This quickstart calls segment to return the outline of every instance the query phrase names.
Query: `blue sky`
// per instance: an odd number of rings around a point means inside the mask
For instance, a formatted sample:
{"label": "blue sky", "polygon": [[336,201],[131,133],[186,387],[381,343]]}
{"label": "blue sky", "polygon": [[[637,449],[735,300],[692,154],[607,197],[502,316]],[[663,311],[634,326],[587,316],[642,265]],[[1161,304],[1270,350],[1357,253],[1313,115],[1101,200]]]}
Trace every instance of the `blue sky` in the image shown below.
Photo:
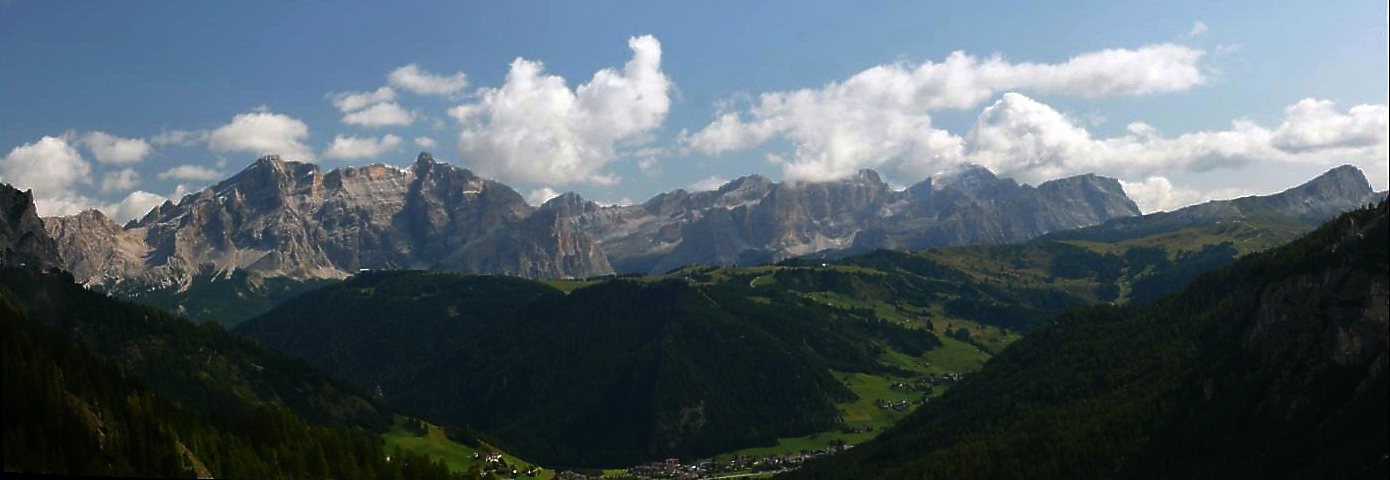
{"label": "blue sky", "polygon": [[1387,12],[1383,2],[887,2],[873,7],[846,2],[391,2],[58,2],[9,0],[0,5],[0,180],[35,190],[44,216],[98,207],[123,222],[166,198],[206,187],[269,152],[333,167],[381,162],[405,167],[420,150],[504,182],[536,202],[556,192],[573,191],[600,202],[638,202],[674,188],[707,188],[755,172],[780,180],[824,181],[872,167],[899,188],[961,163],[978,163],[1029,184],[1088,171],[1119,178],[1146,211],[1174,208],[1208,199],[1282,190],[1344,162],[1363,168],[1377,190],[1387,185]]}

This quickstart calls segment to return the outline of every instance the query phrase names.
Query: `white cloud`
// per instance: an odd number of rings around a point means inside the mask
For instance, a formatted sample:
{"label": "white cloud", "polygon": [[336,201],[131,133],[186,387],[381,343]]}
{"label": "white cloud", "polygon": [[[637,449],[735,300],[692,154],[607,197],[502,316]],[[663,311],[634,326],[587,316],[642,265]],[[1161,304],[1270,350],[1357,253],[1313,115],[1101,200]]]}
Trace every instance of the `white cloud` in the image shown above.
{"label": "white cloud", "polygon": [[117,203],[103,206],[102,210],[111,220],[119,224],[123,224],[132,220],[141,218],[153,208],[165,202],[168,198],[153,193],[142,191],[134,191]]}
{"label": "white cloud", "polygon": [[416,137],[413,141],[414,145],[419,148],[426,149],[433,149],[436,145],[436,141],[429,137],[425,137]]}
{"label": "white cloud", "polygon": [[90,182],[90,165],[68,141],[59,137],[46,136],[36,142],[27,144],[14,148],[4,157],[0,159],[0,180],[9,183],[20,190],[33,189],[36,199],[55,199],[66,196],[73,184]]}
{"label": "white cloud", "polygon": [[341,118],[343,123],[370,127],[397,126],[409,125],[414,122],[414,114],[406,110],[395,102],[374,104],[362,110],[346,114]]}
{"label": "white cloud", "polygon": [[671,82],[661,70],[661,45],[653,36],[630,38],[628,45],[633,51],[633,57],[622,70],[604,69],[595,73],[590,81],[570,91],[563,78],[545,73],[540,63],[518,58],[511,65],[505,84],[501,87],[479,89],[477,102],[460,105],[450,110],[450,115],[462,122],[458,149],[466,162],[481,174],[511,182],[543,183],[557,185],[579,182],[614,184],[618,179],[600,172],[606,164],[620,157],[618,145],[630,147],[646,133],[658,127],[669,111]]}
{"label": "white cloud", "polygon": [[92,151],[97,161],[102,163],[117,164],[129,164],[141,162],[151,151],[151,146],[144,139],[119,137],[100,131],[94,131],[83,136],[81,141]]}
{"label": "white cloud", "polygon": [[261,111],[236,115],[231,122],[212,131],[208,137],[208,145],[212,150],[221,152],[232,151],[243,151],[258,155],[271,154],[278,154],[288,159],[309,161],[313,159],[313,151],[303,142],[308,136],[308,127],[304,122],[286,115]]}
{"label": "white cloud", "polygon": [[390,87],[384,86],[372,92],[351,92],[330,94],[329,99],[341,112],[346,113],[363,109],[371,105],[382,103],[391,102],[395,100],[395,91]]}
{"label": "white cloud", "polygon": [[1090,172],[1126,178],[1141,178],[1183,171],[1205,171],[1256,164],[1312,164],[1329,166],[1344,163],[1358,164],[1369,170],[1387,157],[1386,106],[1360,105],[1343,114],[1333,111],[1330,102],[1307,99],[1288,108],[1282,125],[1273,131],[1248,120],[1235,120],[1227,130],[1189,132],[1173,137],[1162,137],[1153,127],[1138,121],[1129,127],[1130,135],[1110,138],[1093,138],[1088,132],[1049,106],[1012,92],[984,110],[965,140],[967,147],[963,161],[982,164],[1001,174],[1034,183],[1067,175]]}
{"label": "white cloud", "polygon": [[127,191],[139,185],[140,181],[140,175],[132,168],[124,168],[122,170],[108,173],[104,176],[101,185],[100,191],[106,194]]}
{"label": "white cloud", "polygon": [[1183,46],[1164,44],[1135,49],[1112,49],[1083,54],[1059,64],[1012,63],[999,56],[983,59],[955,51],[940,63],[928,62],[915,67],[900,63],[873,67],[824,88],[764,93],[745,112],[724,111],[708,126],[693,134],[682,132],[681,141],[687,152],[710,154],[753,148],[773,138],[785,138],[793,143],[793,155],[780,164],[788,178],[806,180],[841,178],[867,167],[897,166],[912,175],[958,160],[962,149],[961,138],[932,126],[931,111],[974,108],[1000,91],[1019,90],[1048,94],[1094,97],[1145,95],[1188,90],[1208,80],[1198,63],[1204,52]]}
{"label": "white cloud", "polygon": [[401,144],[402,140],[399,136],[388,134],[379,139],[337,135],[328,149],[324,152],[323,156],[330,159],[351,160],[376,157],[387,151],[395,148]]}
{"label": "white cloud", "polygon": [[693,183],[687,187],[687,190],[694,192],[716,190],[728,182],[728,180],[722,177],[714,175]]}
{"label": "white cloud", "polygon": [[392,85],[420,95],[450,95],[463,90],[468,84],[465,74],[461,72],[450,75],[444,75],[434,74],[424,70],[414,63],[393,70],[388,76],[388,82]]}
{"label": "white cloud", "polygon": [[1140,182],[1134,182],[1120,181],[1125,192],[1139,207],[1141,211],[1147,214],[1162,211],[1169,211],[1195,204],[1218,199],[1225,199],[1252,194],[1249,192],[1232,188],[1206,192],[1174,187],[1167,177],[1160,176],[1151,176]]}
{"label": "white cloud", "polygon": [[187,164],[183,164],[169,169],[157,175],[158,178],[163,179],[191,180],[200,181],[210,181],[222,179],[225,175],[217,170],[200,166]]}
{"label": "white cloud", "polygon": [[1285,121],[1274,133],[1273,144],[1281,149],[1297,151],[1336,148],[1354,148],[1386,143],[1390,132],[1386,105],[1360,105],[1353,107],[1345,114],[1335,112],[1333,102],[1328,100],[1304,99],[1286,109]]}
{"label": "white cloud", "polygon": [[526,201],[533,206],[539,206],[552,199],[560,195],[560,193],[548,187],[544,187],[532,190],[526,195]]}

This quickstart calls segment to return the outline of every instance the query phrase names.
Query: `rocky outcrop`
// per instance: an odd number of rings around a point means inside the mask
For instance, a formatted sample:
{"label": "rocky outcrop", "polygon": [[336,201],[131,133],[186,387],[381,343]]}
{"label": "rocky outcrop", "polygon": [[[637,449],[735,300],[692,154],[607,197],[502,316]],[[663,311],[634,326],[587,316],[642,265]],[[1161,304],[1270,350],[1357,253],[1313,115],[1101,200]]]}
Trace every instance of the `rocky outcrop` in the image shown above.
{"label": "rocky outcrop", "polygon": [[43,220],[37,215],[32,193],[28,191],[21,191],[7,184],[0,183],[0,267],[20,267],[44,270],[61,265],[57,244],[46,233]]}
{"label": "rocky outcrop", "polygon": [[138,278],[145,271],[144,256],[151,250],[142,240],[133,234],[128,233],[98,210],[87,210],[76,215],[47,218],[45,222],[49,235],[58,240],[57,249],[63,253],[63,268],[71,272],[77,281],[84,284],[115,287],[131,279]]}
{"label": "rocky outcrop", "polygon": [[546,213],[537,213],[514,190],[422,153],[408,170],[379,164],[322,171],[317,165],[284,161],[275,156],[263,157],[234,176],[174,203],[169,201],[121,229],[93,212],[55,220],[49,231],[60,237],[62,249],[72,260],[68,266],[89,284],[145,286],[188,285],[194,276],[207,272],[226,274],[239,270],[258,277],[339,278],[362,269],[432,269],[551,278],[595,276],[613,271],[588,234]]}

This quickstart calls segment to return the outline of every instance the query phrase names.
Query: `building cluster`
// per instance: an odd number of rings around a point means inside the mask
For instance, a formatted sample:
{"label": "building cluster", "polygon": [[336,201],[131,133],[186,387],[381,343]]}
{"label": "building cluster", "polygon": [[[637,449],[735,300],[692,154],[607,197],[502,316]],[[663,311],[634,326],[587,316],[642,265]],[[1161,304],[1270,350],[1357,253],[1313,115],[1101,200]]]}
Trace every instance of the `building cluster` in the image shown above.
{"label": "building cluster", "polygon": [[763,456],[737,455],[726,460],[705,459],[689,461],[672,458],[629,468],[625,471],[625,475],[600,477],[569,471],[558,473],[557,478],[568,480],[594,480],[619,478],[628,479],[673,479],[686,480],[728,478],[750,473],[768,473],[792,470],[801,466],[803,462],[811,459],[836,454],[851,447],[838,442],[820,450],[804,450],[797,453]]}

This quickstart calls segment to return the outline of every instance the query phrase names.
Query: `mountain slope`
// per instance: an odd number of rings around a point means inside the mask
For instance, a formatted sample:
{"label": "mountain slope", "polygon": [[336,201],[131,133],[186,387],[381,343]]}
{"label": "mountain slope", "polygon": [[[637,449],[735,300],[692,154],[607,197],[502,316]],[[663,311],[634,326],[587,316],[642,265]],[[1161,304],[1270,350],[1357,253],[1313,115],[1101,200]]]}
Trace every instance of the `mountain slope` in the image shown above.
{"label": "mountain slope", "polygon": [[1182,292],[1136,308],[1094,307],[1065,314],[1000,354],[980,372],[873,441],[792,474],[788,478],[993,478],[1008,477],[1055,478],[1100,477],[1141,478],[1385,478],[1390,447],[1390,419],[1384,407],[1390,400],[1390,354],[1387,265],[1387,202],[1349,213],[1287,246],[1247,257],[1203,276]]}
{"label": "mountain slope", "polygon": [[415,415],[452,425],[470,426],[510,451],[548,465],[619,466],[675,456],[703,456],[831,428],[838,421],[833,403],[853,396],[830,372],[882,372],[896,369],[878,360],[889,349],[915,352],[918,356],[939,343],[932,334],[882,322],[868,312],[834,309],[795,295],[753,298],[719,285],[698,285],[677,278],[656,281],[610,280],[565,293],[544,284],[518,279],[421,272],[384,272],[359,275],[344,283],[307,293],[239,326],[238,330],[363,384],[380,386],[388,402]]}
{"label": "mountain slope", "polygon": [[1087,240],[1112,242],[1179,231],[1187,228],[1226,223],[1241,223],[1252,224],[1285,237],[1279,240],[1286,242],[1345,211],[1377,202],[1385,197],[1385,192],[1374,192],[1363,173],[1354,166],[1344,165],[1332,169],[1302,184],[1273,195],[1244,197],[1230,200],[1216,200],[1168,212],[1159,212],[1136,217],[1115,219],[1095,226],[1050,234],[1044,238],[1055,240]]}
{"label": "mountain slope", "polygon": [[[375,435],[359,428],[330,427],[307,422],[286,410],[263,406],[250,408],[204,405],[192,407],[150,390],[118,360],[100,356],[64,332],[50,328],[31,314],[26,302],[9,289],[13,284],[0,284],[0,349],[3,353],[3,427],[4,470],[9,473],[143,477],[268,478],[449,478],[446,466],[419,455],[397,453],[395,462],[390,461]],[[67,299],[97,309],[115,302],[100,295]],[[110,321],[132,312],[118,307]],[[89,330],[82,333],[90,338],[101,333]]]}
{"label": "mountain slope", "polygon": [[445,465],[414,454],[398,455],[395,463],[389,462],[371,430],[383,430],[390,416],[340,382],[259,344],[231,335],[213,323],[200,327],[156,309],[127,303],[82,288],[65,272],[38,270],[46,262],[57,263],[52,243],[34,214],[32,198],[0,187],[4,200],[18,200],[0,221],[5,251],[25,253],[23,265],[0,265],[0,356],[3,360],[3,455],[5,472],[155,477],[182,476],[248,478],[379,478],[408,475],[412,478],[446,478]]}

